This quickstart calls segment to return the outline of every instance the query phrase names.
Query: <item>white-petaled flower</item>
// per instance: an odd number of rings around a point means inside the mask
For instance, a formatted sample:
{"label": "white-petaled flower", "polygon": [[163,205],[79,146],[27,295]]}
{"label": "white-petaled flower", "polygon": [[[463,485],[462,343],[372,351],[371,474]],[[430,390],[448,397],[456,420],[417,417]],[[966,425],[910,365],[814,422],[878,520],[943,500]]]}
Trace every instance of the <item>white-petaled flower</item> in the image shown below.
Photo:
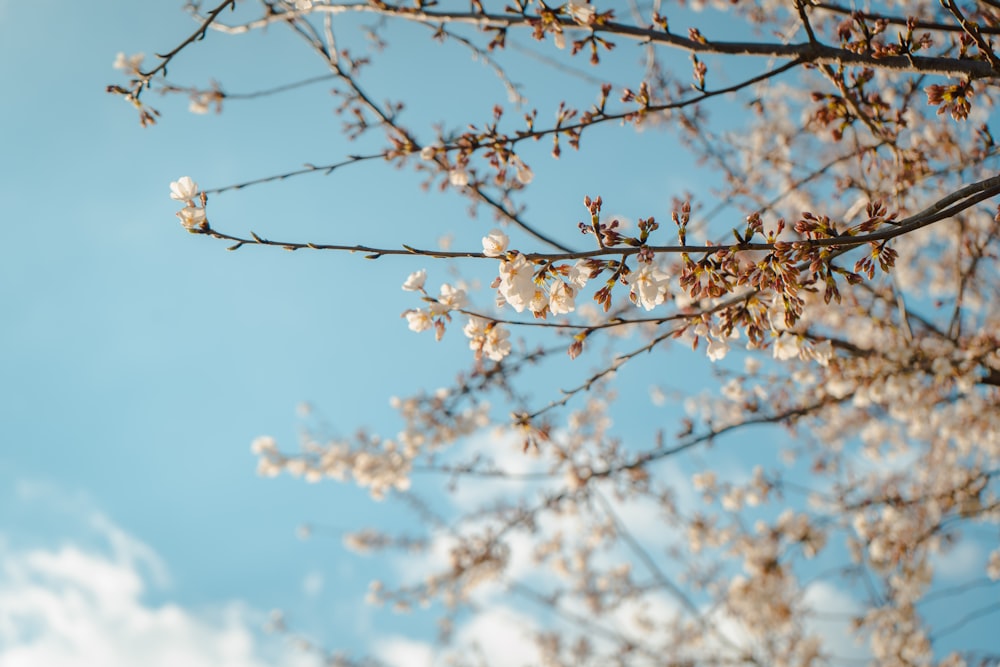
{"label": "white-petaled flower", "polygon": [[493,361],[500,361],[510,353],[511,347],[509,340],[509,332],[497,323],[492,323],[480,317],[472,316],[469,321],[463,329],[466,336],[470,338],[469,348],[476,351],[480,351]]}
{"label": "white-petaled flower", "polygon": [[201,115],[209,113],[210,108],[210,98],[200,95],[191,98],[188,109],[192,113]]}
{"label": "white-petaled flower", "polygon": [[409,329],[418,333],[428,329],[434,324],[428,312],[420,309],[412,309],[404,312],[403,315],[407,320]]}
{"label": "white-petaled flower", "polygon": [[509,237],[502,231],[498,229],[492,229],[487,236],[482,238],[483,254],[488,257],[500,257],[505,253],[509,244]]}
{"label": "white-petaled flower", "polygon": [[119,52],[116,57],[113,63],[113,68],[124,71],[128,73],[138,73],[141,69],[144,56],[143,52],[128,56],[123,52]]}
{"label": "white-petaled flower", "polygon": [[429,161],[433,160],[435,157],[438,149],[434,146],[426,146],[421,149],[420,153],[420,157],[422,160]]}
{"label": "white-petaled flower", "polygon": [[175,181],[170,183],[171,198],[178,201],[183,201],[190,202],[198,195],[198,185],[189,176],[185,176]]}
{"label": "white-petaled flower", "polygon": [[548,305],[550,312],[554,315],[566,314],[575,311],[575,291],[571,286],[560,280],[556,280],[549,289],[549,301]]}
{"label": "white-petaled flower", "polygon": [[468,185],[469,181],[469,177],[468,172],[463,169],[456,169],[451,170],[449,173],[449,181],[453,187],[462,187]]}
{"label": "white-petaled flower", "polygon": [[780,360],[787,360],[799,357],[801,342],[798,336],[787,332],[782,332],[773,345],[772,353],[774,358]]}
{"label": "white-petaled flower", "polygon": [[579,290],[585,287],[590,278],[591,270],[588,266],[586,260],[578,260],[570,269],[568,276],[569,282]]}
{"label": "white-petaled flower", "polygon": [[539,315],[543,313],[547,310],[549,301],[548,295],[540,289],[536,288],[534,292],[533,296],[528,305],[528,309],[534,314]]}
{"label": "white-petaled flower", "polygon": [[478,316],[470,316],[469,320],[463,329],[463,333],[469,338],[473,340],[484,337],[486,328],[488,321]]}
{"label": "white-petaled flower", "polygon": [[302,11],[306,11],[312,9],[313,5],[312,0],[295,0],[294,6],[296,10]]}
{"label": "white-petaled flower", "polygon": [[463,308],[467,302],[465,291],[446,283],[441,286],[439,297],[437,301],[429,305],[429,310],[433,316],[440,316],[450,311]]}
{"label": "white-petaled flower", "polygon": [[427,273],[425,269],[420,270],[412,273],[411,272],[402,286],[403,291],[418,291],[422,289],[426,281]]}
{"label": "white-petaled flower", "polygon": [[631,293],[634,297],[636,304],[648,311],[665,301],[670,276],[650,263],[642,263],[638,269],[631,272],[626,281],[631,287]]}
{"label": "white-petaled flower", "polygon": [[205,208],[191,206],[187,206],[175,214],[180,218],[181,224],[187,229],[193,231],[203,229],[207,221]]}
{"label": "white-petaled flower", "polygon": [[273,437],[267,436],[261,436],[254,439],[251,445],[251,452],[256,455],[261,455],[267,452],[277,452],[277,446]]}
{"label": "white-petaled flower", "polygon": [[531,183],[534,177],[533,171],[525,164],[520,159],[515,157],[513,161],[513,167],[514,165],[516,179],[523,185],[527,185]]}
{"label": "white-petaled flower", "polygon": [[486,339],[482,349],[484,353],[489,358],[494,361],[500,361],[509,354],[512,348],[509,339],[509,332],[499,324],[495,324],[486,334]]}
{"label": "white-petaled flower", "polygon": [[575,2],[567,2],[566,9],[575,21],[584,25],[589,25],[595,16],[596,12],[595,8],[588,4],[583,4]]}
{"label": "white-petaled flower", "polygon": [[508,303],[518,312],[522,312],[534,297],[536,289],[533,278],[534,274],[534,266],[519,252],[514,259],[502,262],[499,270],[500,282],[498,289]]}
{"label": "white-petaled flower", "polygon": [[700,473],[695,473],[692,477],[692,484],[695,489],[701,491],[711,491],[715,489],[717,480],[716,473],[711,471]]}
{"label": "white-petaled flower", "polygon": [[708,343],[707,350],[707,357],[713,362],[721,360],[725,357],[729,350],[729,344],[724,340],[720,340],[710,337],[706,339]]}
{"label": "white-petaled flower", "polygon": [[822,367],[827,367],[833,356],[833,347],[831,341],[827,340],[811,347],[809,355],[819,363]]}

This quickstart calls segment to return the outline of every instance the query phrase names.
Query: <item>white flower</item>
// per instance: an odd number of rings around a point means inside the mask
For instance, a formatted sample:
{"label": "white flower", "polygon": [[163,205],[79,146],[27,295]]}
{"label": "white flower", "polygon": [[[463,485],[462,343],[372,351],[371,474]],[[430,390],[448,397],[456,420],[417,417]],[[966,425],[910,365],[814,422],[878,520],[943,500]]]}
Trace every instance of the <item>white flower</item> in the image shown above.
{"label": "white flower", "polygon": [[588,4],[582,4],[574,2],[567,2],[566,9],[576,22],[586,25],[589,25],[596,13],[595,8]]}
{"label": "white flower", "polygon": [[706,339],[708,342],[707,357],[713,362],[723,359],[729,350],[729,344],[724,340],[717,340],[710,337]]}
{"label": "white flower", "polygon": [[549,301],[548,296],[544,291],[536,288],[532,297],[528,305],[528,309],[535,314],[541,314],[547,309]]}
{"label": "white flower", "polygon": [[144,53],[137,53],[127,57],[124,52],[119,52],[116,57],[113,63],[113,68],[130,73],[137,73],[140,71],[144,57]]}
{"label": "white flower", "polygon": [[427,274],[425,269],[421,269],[421,270],[411,273],[402,286],[403,291],[420,291],[423,287],[426,280]]}
{"label": "white flower", "polygon": [[783,331],[773,345],[772,353],[774,358],[780,360],[787,360],[799,357],[800,339],[795,335]]}
{"label": "white flower", "polygon": [[430,312],[434,316],[442,315],[452,310],[462,309],[466,304],[467,300],[465,291],[446,283],[441,286],[440,293],[437,301],[429,305]]}
{"label": "white flower", "polygon": [[648,311],[665,301],[667,289],[669,284],[670,276],[650,263],[642,263],[638,269],[628,275],[627,284],[631,285],[631,293],[635,298],[637,304]]}
{"label": "white flower", "polygon": [[211,104],[221,98],[217,94],[210,92],[205,92],[192,96],[188,108],[189,112],[197,114],[207,114],[210,110]]}
{"label": "white flower", "polygon": [[501,281],[498,288],[499,292],[517,312],[522,312],[529,303],[535,296],[536,288],[533,278],[534,266],[519,252],[513,260],[502,262],[499,271]]}
{"label": "white flower", "polygon": [[204,97],[199,96],[191,99],[188,109],[191,113],[202,115],[208,113],[210,109],[209,104],[206,102]]}
{"label": "white flower", "polygon": [[571,286],[561,280],[557,280],[551,286],[549,292],[549,310],[554,315],[565,314],[575,311],[575,291]]}
{"label": "white flower", "polygon": [[426,311],[418,309],[411,309],[402,314],[407,320],[409,329],[415,332],[421,332],[430,328],[433,323],[431,317]]}
{"label": "white flower", "polygon": [[189,230],[193,231],[201,229],[206,225],[206,214],[205,209],[192,206],[187,206],[176,214],[180,218],[182,226]]}
{"label": "white flower", "polygon": [[568,277],[569,282],[579,290],[585,286],[590,277],[591,270],[587,265],[586,260],[578,260],[570,270]]}
{"label": "white flower", "polygon": [[476,316],[471,316],[468,322],[463,328],[463,332],[466,336],[474,341],[484,336],[487,323],[486,319]]}
{"label": "white flower", "polygon": [[261,455],[267,452],[277,452],[277,446],[273,437],[267,436],[261,436],[253,440],[251,447],[252,454]]}
{"label": "white flower", "polygon": [[198,186],[189,176],[183,176],[178,181],[170,182],[171,198],[178,201],[185,201],[190,202],[198,195]]}
{"label": "white flower", "polygon": [[519,182],[524,185],[530,184],[534,176],[533,171],[518,158],[515,158],[513,162],[516,177]]}
{"label": "white flower", "polygon": [[485,343],[483,347],[483,351],[492,361],[500,361],[510,353],[511,349],[511,345],[509,341],[509,332],[498,323],[487,333]]}
{"label": "white flower", "polygon": [[509,244],[509,238],[505,233],[498,229],[492,229],[487,236],[482,238],[483,254],[488,257],[499,257],[504,254]]}
{"label": "white flower", "polygon": [[421,159],[426,161],[430,161],[434,159],[436,154],[437,150],[435,146],[426,146],[421,149],[420,154]]}
{"label": "white flower", "polygon": [[295,0],[294,6],[296,10],[303,11],[311,10],[313,5],[312,0]]}
{"label": "white flower", "polygon": [[829,362],[833,355],[833,349],[831,341],[827,340],[812,347],[810,351],[810,356],[816,360],[821,366],[825,367],[829,366]]}
{"label": "white flower", "polygon": [[451,170],[449,173],[449,181],[453,187],[462,187],[468,185],[469,181],[469,174],[463,169],[456,169]]}
{"label": "white flower", "polygon": [[488,321],[480,317],[472,316],[463,331],[470,339],[469,348],[475,350],[481,350],[490,360],[500,361],[510,353],[511,347],[509,340],[509,332],[496,322],[491,327]]}

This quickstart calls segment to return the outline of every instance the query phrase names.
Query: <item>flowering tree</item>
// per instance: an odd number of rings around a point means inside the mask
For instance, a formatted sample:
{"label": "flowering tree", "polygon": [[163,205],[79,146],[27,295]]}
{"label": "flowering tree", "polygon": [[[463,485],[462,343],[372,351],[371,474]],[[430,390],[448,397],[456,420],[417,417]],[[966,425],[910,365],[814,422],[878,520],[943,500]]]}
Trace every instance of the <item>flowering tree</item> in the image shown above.
{"label": "flowering tree", "polygon": [[[998,619],[1000,427],[1000,282],[998,278],[998,152],[989,125],[1000,67],[992,42],[1000,32],[1000,4],[992,0],[873,2],[862,12],[845,3],[798,0],[648,2],[441,1],[226,0],[213,7],[187,3],[198,25],[191,36],[147,66],[141,56],[118,56],[128,81],[108,88],[135,105],[145,126],[158,121],[149,91],[186,96],[194,113],[221,109],[233,96],[216,83],[207,88],[167,82],[167,67],[213,30],[228,35],[279,28],[296,34],[335,80],[346,137],[379,144],[377,151],[209,190],[185,176],[170,185],[184,229],[237,250],[248,246],[406,257],[414,306],[403,313],[409,329],[469,344],[471,365],[449,387],[392,401],[404,425],[398,434],[362,433],[348,440],[310,431],[296,452],[264,436],[253,443],[262,473],[348,480],[414,507],[426,522],[418,536],[368,530],[349,536],[347,545],[363,551],[402,549],[424,567],[420,580],[373,582],[372,600],[402,609],[429,604],[441,613],[443,650],[461,664],[481,662],[468,648],[476,619],[514,598],[529,636],[522,662],[552,665],[655,664],[795,664],[963,665],[1000,662],[998,645],[967,643]],[[267,238],[210,215],[214,196],[266,181],[334,171],[369,160],[418,171],[429,185],[471,200],[474,220],[484,220],[482,247],[455,250],[337,244],[337,240]],[[523,204],[538,183],[528,157],[539,139],[550,143],[553,160],[567,147],[586,152],[588,136],[603,126],[622,132],[669,130],[714,173],[714,208],[678,191],[670,211],[635,211],[636,224],[608,215],[600,192],[581,192],[583,220],[534,221]],[[522,112],[514,119],[502,105],[456,130],[409,126],[401,104],[380,101],[366,88],[365,71],[399,23],[425,25],[429,38],[470,51],[496,74]],[[717,390],[699,394],[649,440],[620,437],[610,418],[617,414],[664,420],[664,416],[634,405],[616,406],[615,376],[652,355],[681,354],[700,349]],[[550,110],[530,107],[505,59],[512,49],[546,63],[552,86],[576,77],[590,92]],[[459,279],[431,288],[426,267],[458,259],[495,276],[487,289]],[[626,73],[629,86],[602,83],[612,48],[641,44],[642,61]],[[538,369],[578,369],[590,364],[575,387],[538,399]],[[961,545],[978,555],[956,583],[939,572]],[[374,19],[371,52],[353,52],[337,39]],[[426,500],[435,479],[463,500],[443,507]],[[482,663],[521,664],[511,656],[493,654]],[[951,600],[944,615],[929,602]]]}

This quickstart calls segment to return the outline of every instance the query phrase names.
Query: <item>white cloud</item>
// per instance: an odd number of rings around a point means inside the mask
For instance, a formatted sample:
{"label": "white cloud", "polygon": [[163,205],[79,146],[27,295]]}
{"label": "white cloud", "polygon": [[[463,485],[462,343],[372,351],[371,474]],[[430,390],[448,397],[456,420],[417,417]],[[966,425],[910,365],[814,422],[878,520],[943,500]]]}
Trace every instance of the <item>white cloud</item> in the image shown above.
{"label": "white cloud", "polygon": [[142,599],[150,583],[157,584],[165,580],[166,570],[156,554],[101,515],[93,515],[90,522],[110,546],[110,553],[86,549],[71,542],[55,548],[14,549],[0,540],[0,665],[7,667],[130,667],[137,665],[148,667],[261,667],[274,664],[297,667],[317,664],[310,656],[258,637],[256,629],[262,626],[263,615],[233,601],[211,610],[191,610],[175,604],[152,605]]}
{"label": "white cloud", "polygon": [[931,562],[936,574],[945,579],[952,580],[961,580],[972,579],[982,576],[985,570],[985,561],[986,557],[982,546],[970,540],[966,539],[959,542],[942,553],[934,553]]}
{"label": "white cloud", "polygon": [[814,582],[804,591],[804,599],[808,607],[816,614],[806,621],[807,631],[821,638],[825,651],[837,658],[833,661],[856,661],[863,662],[871,657],[866,646],[858,640],[853,628],[852,618],[862,614],[862,605],[845,592],[826,582]]}
{"label": "white cloud", "polygon": [[[478,661],[470,656],[478,656],[493,667],[523,667],[540,664],[539,656],[528,629],[538,623],[525,615],[503,606],[495,606],[477,614],[457,629],[451,651],[459,652],[473,663]],[[446,651],[438,651],[429,643],[401,637],[394,637],[378,643],[376,656],[390,667],[431,667],[437,664],[448,664]]]}
{"label": "white cloud", "polygon": [[391,667],[431,667],[434,663],[434,649],[429,643],[401,637],[393,637],[380,642],[377,652],[379,659]]}

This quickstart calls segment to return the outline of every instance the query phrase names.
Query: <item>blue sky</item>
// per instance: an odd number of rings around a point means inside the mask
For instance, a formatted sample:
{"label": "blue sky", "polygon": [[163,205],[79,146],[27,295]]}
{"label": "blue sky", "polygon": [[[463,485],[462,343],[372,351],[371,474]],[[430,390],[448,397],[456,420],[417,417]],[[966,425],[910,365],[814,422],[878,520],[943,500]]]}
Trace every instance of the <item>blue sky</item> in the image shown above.
{"label": "blue sky", "polygon": [[[185,174],[210,188],[343,157],[361,149],[342,138],[326,83],[256,102],[228,102],[223,115],[190,115],[181,99],[146,99],[165,113],[158,127],[142,129],[128,105],[103,91],[121,75],[110,68],[116,54],[169,50],[193,29],[179,2],[78,2],[0,0],[0,151],[3,236],[0,251],[0,597],[23,604],[20,619],[34,619],[33,632],[5,634],[0,602],[0,641],[2,665],[133,664],[141,648],[97,643],[127,618],[144,620],[153,635],[193,665],[298,664],[299,655],[258,635],[269,610],[277,608],[326,644],[355,650],[389,633],[418,634],[426,623],[363,607],[366,583],[377,565],[343,552],[339,534],[369,524],[401,524],[407,520],[352,486],[257,478],[249,442],[263,433],[294,442],[299,404],[312,403],[338,436],[364,426],[392,434],[397,426],[388,398],[444,384],[469,361],[465,341],[453,330],[442,344],[408,331],[398,313],[418,303],[398,288],[408,273],[426,265],[394,257],[371,263],[354,256],[248,248],[229,254],[220,243],[186,234],[177,222],[167,185]],[[311,176],[212,199],[213,224],[227,231],[301,240],[433,247],[444,233],[454,234],[456,247],[476,249],[491,220],[468,221],[461,198],[420,191],[418,177],[369,162],[329,177]],[[543,143],[525,155],[537,174],[528,213],[539,221],[565,220],[561,237],[573,241],[583,194],[602,194],[611,211],[630,218],[668,211],[670,197],[686,189],[704,192],[699,173],[666,133],[656,130],[622,139],[615,130],[593,133],[583,152],[553,164]],[[429,44],[423,28],[410,27],[370,72],[372,90],[412,103],[407,122],[430,141],[435,120],[457,123],[466,116],[485,119],[504,91],[480,64]],[[305,50],[277,29],[271,35],[230,38],[211,34],[170,67],[171,81],[202,84],[216,76],[228,92],[247,92],[323,73]],[[647,405],[650,385],[689,386],[693,367],[705,376],[707,366],[675,355],[626,371],[622,402]],[[63,610],[70,624],[91,620],[87,643],[66,643],[55,621],[30,616],[45,608]],[[563,92],[535,74],[525,80],[541,110],[553,108]],[[295,529],[305,522],[325,527],[313,540],[299,540]],[[102,602],[82,611],[73,606],[73,590]],[[428,265],[431,285],[449,279],[445,265]],[[621,49],[613,55],[621,73],[638,55]],[[118,661],[79,662],[105,650]],[[638,424],[629,432],[647,438],[653,428]],[[454,80],[431,76],[454,68]]]}

